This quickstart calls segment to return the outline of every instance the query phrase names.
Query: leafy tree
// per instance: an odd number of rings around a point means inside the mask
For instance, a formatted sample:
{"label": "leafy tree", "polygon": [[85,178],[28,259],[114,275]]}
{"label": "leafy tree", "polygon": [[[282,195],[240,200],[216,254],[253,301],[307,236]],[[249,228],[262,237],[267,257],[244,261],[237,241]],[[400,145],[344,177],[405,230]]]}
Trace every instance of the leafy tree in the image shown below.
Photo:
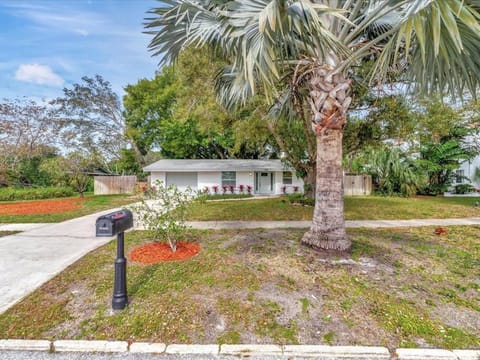
{"label": "leafy tree", "polygon": [[119,98],[112,88],[110,83],[98,74],[93,77],[84,76],[81,83],[76,83],[70,88],[63,88],[64,96],[51,102],[55,106],[57,116],[61,118],[62,130],[61,137],[66,147],[93,154],[100,154],[107,164],[108,160],[120,157],[121,150],[129,145],[135,152],[140,162],[143,163],[143,156],[132,135],[126,132],[126,127]]}
{"label": "leafy tree", "polygon": [[49,181],[50,185],[60,188],[70,187],[70,181],[69,176],[65,167],[65,162],[63,156],[57,156],[43,160],[39,167],[40,171],[47,174]]}
{"label": "leafy tree", "polygon": [[461,143],[465,135],[472,132],[469,128],[455,127],[448,136],[444,136],[437,142],[428,142],[422,145],[420,150],[421,160],[421,165],[428,175],[428,184],[422,189],[422,193],[432,195],[442,194],[447,191],[451,183],[454,170],[458,169],[461,163],[472,159],[480,153],[477,148]]}
{"label": "leafy tree", "polygon": [[[316,205],[311,229],[303,237],[304,244],[323,249],[348,250],[352,246],[346,235],[343,212],[342,149],[343,130],[352,99],[349,95],[352,89],[351,69],[364,60],[373,61],[372,79],[376,82],[388,82],[401,76],[411,81],[418,90],[458,93],[468,88],[473,94],[478,88],[480,77],[480,62],[477,55],[480,49],[480,16],[475,9],[476,0],[415,0],[315,1],[301,0],[215,1],[171,0],[161,7],[151,10],[152,17],[148,19],[146,27],[153,36],[149,47],[155,55],[163,54],[163,62],[176,60],[181,49],[187,46],[209,46],[227,60],[228,64],[219,78],[218,93],[225,105],[232,107],[243,104],[260,89],[271,103],[282,94],[292,101],[283,101],[291,108],[300,97],[308,107],[317,145]],[[278,86],[284,78],[290,78],[290,87],[281,92]]]}
{"label": "leafy tree", "polygon": [[125,89],[126,94],[123,98],[124,109],[124,115],[127,127],[127,133],[135,142],[140,152],[144,157],[153,146],[161,146],[160,141],[161,134],[160,127],[163,122],[172,118],[172,114],[176,105],[178,82],[172,67],[163,67],[162,72],[157,73],[153,79],[141,79],[136,84],[126,86]]}
{"label": "leafy tree", "polygon": [[112,170],[115,174],[134,175],[143,175],[143,170],[133,149],[120,149],[120,158],[113,160],[107,167]]}
{"label": "leafy tree", "polygon": [[388,147],[367,150],[356,160],[362,164],[358,165],[361,171],[372,176],[373,184],[377,192],[386,195],[394,195],[413,196],[426,184],[427,178],[425,174],[413,159],[409,158],[398,149]]}
{"label": "leafy tree", "polygon": [[100,161],[95,157],[88,153],[84,153],[79,151],[70,153],[64,157],[57,158],[58,163],[50,167],[57,173],[58,179],[64,178],[67,179],[69,185],[75,189],[80,195],[83,198],[91,182],[91,173],[97,170],[100,165]]}
{"label": "leafy tree", "polygon": [[127,86],[124,101],[125,110],[124,114],[127,125],[127,133],[132,136],[144,155],[153,148],[158,148],[166,158],[256,158],[271,155],[270,136],[264,123],[258,122],[253,107],[243,109],[237,112],[228,112],[216,102],[213,87],[215,76],[211,71],[212,63],[222,63],[217,59],[209,56],[207,52],[194,49],[184,49],[176,66],[164,66],[153,79],[142,79],[135,84]]}
{"label": "leafy tree", "polygon": [[30,185],[35,184],[40,185],[46,181],[41,174],[35,174],[42,158],[50,156],[57,151],[56,146],[59,132],[61,128],[47,105],[27,100],[11,100],[5,99],[0,105],[0,186],[11,185]]}

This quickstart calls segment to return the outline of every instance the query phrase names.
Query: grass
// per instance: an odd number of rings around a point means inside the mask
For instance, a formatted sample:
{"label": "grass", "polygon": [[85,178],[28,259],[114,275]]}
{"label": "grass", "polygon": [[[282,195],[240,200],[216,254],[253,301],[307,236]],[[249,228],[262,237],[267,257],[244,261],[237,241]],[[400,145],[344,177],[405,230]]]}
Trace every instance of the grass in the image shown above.
{"label": "grass", "polygon": [[[252,343],[309,344],[411,346],[454,348],[480,348],[480,227],[447,227],[448,235],[436,236],[432,227],[393,229],[351,229],[349,235],[353,241],[352,263],[344,264],[333,258],[323,258],[313,250],[300,245],[302,230],[252,230],[192,231],[186,238],[202,245],[201,253],[188,261],[164,263],[149,266],[128,262],[128,286],[130,305],[123,311],[110,313],[115,247],[113,242],[91,253],[0,316],[0,338],[95,339],[111,339],[175,343]],[[131,232],[126,235],[127,251],[142,243],[151,241],[147,232]]]}
{"label": "grass", "polygon": [[[82,202],[82,208],[74,210],[56,213],[32,215],[0,215],[0,223],[50,223],[63,221],[90,214],[100,211],[129,204],[135,201],[134,197],[127,195],[92,195],[90,196],[86,196]],[[18,203],[16,202],[0,202],[0,206],[4,204]],[[39,200],[43,202],[48,200]]]}
{"label": "grass", "polygon": [[[367,197],[345,197],[345,216],[347,220],[387,220],[429,218],[447,218],[480,217],[480,207],[474,206],[476,199],[467,197],[463,198],[459,197],[446,198],[440,197],[417,197],[411,198],[389,197],[371,196]],[[211,220],[224,220],[228,221],[239,220],[251,221],[258,220],[311,220],[313,213],[313,208],[308,206],[291,205],[285,197],[242,201],[209,202],[195,204],[191,211],[190,220],[206,221]]]}

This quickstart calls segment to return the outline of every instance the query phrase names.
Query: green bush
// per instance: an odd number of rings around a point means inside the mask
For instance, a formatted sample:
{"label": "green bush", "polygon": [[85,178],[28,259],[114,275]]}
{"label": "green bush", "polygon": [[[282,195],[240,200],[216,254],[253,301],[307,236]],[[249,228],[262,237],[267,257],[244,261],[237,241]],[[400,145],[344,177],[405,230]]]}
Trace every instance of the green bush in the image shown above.
{"label": "green bush", "polygon": [[455,186],[454,191],[455,194],[465,194],[473,192],[476,189],[470,184],[460,184]]}
{"label": "green bush", "polygon": [[303,194],[299,193],[296,193],[287,195],[288,201],[292,204],[296,204],[304,206],[314,206],[315,204],[315,200],[311,198],[307,197]]}
{"label": "green bush", "polygon": [[76,194],[74,190],[70,188],[63,187],[31,188],[11,188],[0,188],[0,201],[32,200],[41,199],[45,199],[66,197],[70,197]]}

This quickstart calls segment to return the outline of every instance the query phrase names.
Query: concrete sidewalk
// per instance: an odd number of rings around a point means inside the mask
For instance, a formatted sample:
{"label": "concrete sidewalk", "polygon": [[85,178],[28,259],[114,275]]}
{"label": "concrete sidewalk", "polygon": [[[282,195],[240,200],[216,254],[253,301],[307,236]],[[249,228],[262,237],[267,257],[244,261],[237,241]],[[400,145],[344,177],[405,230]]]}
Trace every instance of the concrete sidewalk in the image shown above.
{"label": "concrete sidewalk", "polygon": [[[480,218],[460,218],[458,219],[423,219],[401,220],[364,220],[346,221],[346,228],[357,228],[361,227],[372,228],[385,228],[408,227],[437,226],[473,225],[480,225]],[[243,229],[266,228],[307,228],[311,226],[311,221],[194,221],[186,223],[194,229]]]}
{"label": "concrete sidewalk", "polygon": [[[30,229],[24,232],[0,238],[0,288],[0,314],[4,311],[89,252],[110,241],[110,238],[95,238],[95,221],[98,216],[115,210],[106,211],[59,223],[47,224],[33,224]],[[13,225],[8,230],[15,229]],[[26,229],[19,226],[18,229]]]}

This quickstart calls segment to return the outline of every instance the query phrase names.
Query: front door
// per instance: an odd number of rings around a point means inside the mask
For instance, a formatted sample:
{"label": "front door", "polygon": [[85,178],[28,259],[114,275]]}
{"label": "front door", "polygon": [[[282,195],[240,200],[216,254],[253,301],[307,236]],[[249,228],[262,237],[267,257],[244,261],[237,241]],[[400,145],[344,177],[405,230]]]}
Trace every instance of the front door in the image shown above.
{"label": "front door", "polygon": [[271,172],[256,172],[255,175],[255,192],[261,194],[272,194],[273,192],[273,173]]}

